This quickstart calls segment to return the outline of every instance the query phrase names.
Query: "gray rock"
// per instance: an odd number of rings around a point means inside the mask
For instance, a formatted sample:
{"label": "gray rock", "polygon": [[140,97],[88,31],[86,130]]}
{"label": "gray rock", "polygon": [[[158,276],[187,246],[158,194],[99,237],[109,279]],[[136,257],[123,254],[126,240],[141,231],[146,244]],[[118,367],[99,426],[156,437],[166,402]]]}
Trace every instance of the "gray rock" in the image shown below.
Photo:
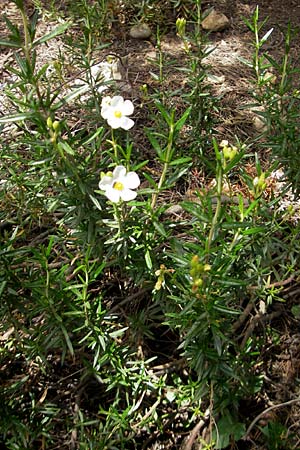
{"label": "gray rock", "polygon": [[141,39],[139,40],[147,39],[151,36],[152,32],[150,28],[147,24],[143,23],[139,23],[131,27],[130,31],[129,32],[130,37],[134,39]]}
{"label": "gray rock", "polygon": [[215,32],[224,30],[230,26],[230,21],[223,13],[217,12],[214,8],[206,17],[202,22],[201,24],[203,29],[209,31]]}

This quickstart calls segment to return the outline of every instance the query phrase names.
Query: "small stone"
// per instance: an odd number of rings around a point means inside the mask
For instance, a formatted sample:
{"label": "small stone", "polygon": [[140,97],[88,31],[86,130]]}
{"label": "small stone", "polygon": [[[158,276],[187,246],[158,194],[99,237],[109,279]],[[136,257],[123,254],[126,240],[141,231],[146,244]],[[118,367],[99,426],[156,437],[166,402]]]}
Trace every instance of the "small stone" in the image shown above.
{"label": "small stone", "polygon": [[224,75],[220,76],[215,75],[211,74],[208,74],[207,77],[207,79],[210,83],[215,84],[223,84],[225,81],[225,77]]}
{"label": "small stone", "polygon": [[263,114],[265,110],[263,106],[255,106],[254,108],[250,110],[250,114],[252,115],[252,119],[253,125],[256,131],[260,133],[265,133],[268,129],[267,123],[265,118],[264,118]]}
{"label": "small stone", "polygon": [[220,13],[213,9],[202,22],[201,24],[203,29],[209,31],[215,32],[224,30],[230,26],[230,22],[228,18],[222,13]]}
{"label": "small stone", "polygon": [[143,23],[141,23],[131,27],[129,34],[131,38],[136,39],[141,39],[139,40],[147,39],[151,36],[152,32],[150,28],[147,24]]}
{"label": "small stone", "polygon": [[260,133],[265,133],[268,129],[266,122],[260,117],[256,115],[253,118],[253,125],[256,131]]}
{"label": "small stone", "polygon": [[173,215],[178,215],[183,213],[184,211],[184,210],[180,205],[176,204],[171,206],[165,210],[164,215],[168,216]]}

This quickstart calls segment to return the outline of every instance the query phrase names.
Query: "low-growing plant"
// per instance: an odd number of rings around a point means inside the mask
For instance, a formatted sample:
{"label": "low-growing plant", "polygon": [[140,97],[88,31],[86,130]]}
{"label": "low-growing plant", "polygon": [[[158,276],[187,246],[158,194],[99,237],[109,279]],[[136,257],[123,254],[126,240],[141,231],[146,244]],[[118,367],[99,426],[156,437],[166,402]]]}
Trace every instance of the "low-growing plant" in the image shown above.
{"label": "low-growing plant", "polygon": [[[259,21],[259,10],[258,5],[251,19],[245,21],[254,36],[253,46],[254,50],[252,65],[256,78],[257,87],[253,92],[253,98],[255,102],[252,107],[264,125],[262,129],[265,140],[264,144],[265,148],[271,148],[273,157],[284,170],[284,176],[287,182],[290,183],[295,193],[299,194],[299,170],[298,136],[297,131],[299,124],[299,92],[297,86],[297,78],[299,74],[299,69],[295,67],[290,53],[292,41],[299,32],[289,25],[286,31],[280,30],[284,37],[282,57],[280,61],[273,59],[264,47],[272,35],[273,28],[269,29],[261,38],[260,33],[269,20]],[[246,64],[252,64],[246,61]]]}
{"label": "low-growing plant", "polygon": [[[174,446],[191,447],[196,438],[192,432],[186,445],[182,436],[196,426],[200,432],[206,429],[205,445],[209,448],[223,449],[245,436],[246,425],[240,413],[240,402],[258,393],[262,386],[260,351],[264,344],[264,325],[281,312],[277,305],[283,302],[276,284],[298,273],[299,228],[290,226],[289,217],[280,212],[277,198],[267,195],[268,177],[273,167],[264,170],[250,143],[220,141],[213,133],[210,112],[217,99],[211,99],[202,60],[206,56],[201,28],[201,2],[195,2],[194,34],[187,33],[185,19],[177,20],[177,32],[182,41],[189,66],[187,90],[179,110],[163,88],[167,78],[162,47],[158,48],[158,76],[154,92],[144,89],[140,108],[147,110],[144,127],[136,119],[137,99],[124,98],[100,70],[111,70],[112,60],[106,60],[94,78],[93,71],[96,11],[84,2],[83,37],[74,52],[85,68],[79,80],[62,80],[53,87],[44,78],[50,64],[39,64],[37,48],[65,31],[71,24],[65,24],[42,38],[35,39],[36,22],[29,23],[22,0],[16,0],[25,33],[7,19],[12,38],[0,44],[16,49],[15,61],[6,67],[13,79],[5,87],[7,102],[5,114],[0,118],[2,133],[0,198],[2,207],[0,232],[1,360],[5,370],[0,395],[4,400],[1,428],[2,440],[11,449],[39,448],[147,449],[171,427],[174,431]],[[196,186],[190,198],[184,197],[182,185],[190,183],[190,170],[208,165],[215,182]],[[137,152],[134,136],[136,129],[141,133],[152,161]],[[252,176],[244,169],[247,161],[254,161]],[[191,144],[191,152],[187,154],[186,138]],[[143,11],[152,3],[145,2]]]}

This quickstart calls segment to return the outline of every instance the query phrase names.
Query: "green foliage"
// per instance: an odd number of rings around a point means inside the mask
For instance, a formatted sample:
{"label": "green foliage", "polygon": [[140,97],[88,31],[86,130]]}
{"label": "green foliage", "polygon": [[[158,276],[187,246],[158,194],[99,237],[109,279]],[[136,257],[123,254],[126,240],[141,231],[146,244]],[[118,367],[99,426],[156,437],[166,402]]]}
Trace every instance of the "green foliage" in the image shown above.
{"label": "green foliage", "polygon": [[[115,83],[92,79],[92,69],[97,53],[108,45],[103,38],[109,32],[114,19],[108,2],[78,2],[78,10],[67,9],[79,27],[78,40],[69,47],[76,69],[81,69],[79,86],[67,79],[64,58],[56,62],[54,79],[48,78],[49,65],[39,61],[39,51],[46,42],[67,32],[72,25],[68,20],[36,40],[37,15],[29,21],[22,1],[17,1],[23,30],[6,19],[10,36],[0,44],[16,50],[14,62],[6,68],[13,78],[5,87],[5,114],[1,115],[0,262],[1,372],[1,438],[9,449],[41,448],[120,449],[145,448],[172,423],[177,434],[186,434],[209,412],[205,425],[212,431],[207,448],[223,449],[244,437],[245,425],[240,416],[240,401],[256,395],[262,385],[260,352],[269,336],[242,329],[248,319],[243,313],[250,305],[263,325],[266,310],[281,299],[276,283],[299,273],[299,226],[293,227],[277,207],[278,200],[264,196],[269,172],[262,169],[258,154],[251,153],[251,144],[219,142],[218,136],[213,137],[213,112],[217,111],[217,99],[212,97],[204,64],[206,39],[201,32],[201,2],[171,1],[172,7],[185,14],[177,23],[177,33],[183,44],[186,58],[178,73],[186,72],[188,83],[176,92],[169,88],[167,67],[175,70],[175,63],[166,59],[160,44],[160,27],[157,32],[157,58],[152,62],[155,67],[154,90],[143,87],[133,130],[109,128],[105,106],[113,121],[132,114],[113,109],[113,98],[103,103],[103,86],[113,96],[118,93]],[[285,106],[285,129],[273,101],[269,85],[257,79],[258,99],[268,107],[273,147],[280,146],[284,165],[293,139],[285,137],[286,148],[276,139],[296,129],[296,103],[290,95],[288,77],[291,72],[286,59],[276,67],[282,76],[278,93]],[[181,199],[183,187],[189,184],[191,170],[205,168],[213,175],[216,184],[199,188],[191,199]],[[134,5],[123,2],[128,11],[134,9],[136,20],[150,20],[159,2],[145,1]],[[257,76],[261,77],[262,61],[259,52],[268,35],[256,41],[254,61]],[[114,202],[109,199],[109,188],[125,195],[127,190],[138,193]],[[279,433],[269,425],[265,432],[272,450]],[[135,139],[140,139],[150,156],[138,151]],[[169,212],[172,193],[176,198],[177,213]],[[235,195],[233,188],[237,178],[244,192]],[[193,31],[186,32],[186,15],[192,18]],[[287,174],[297,189],[297,175],[291,169]],[[259,32],[257,12],[249,28]],[[115,169],[121,166],[125,174],[114,181]],[[251,161],[256,175],[249,175],[245,165]],[[145,111],[141,127],[138,114]]]}
{"label": "green foliage", "polygon": [[286,179],[292,186],[294,191],[298,196],[300,187],[299,171],[298,169],[300,164],[298,148],[299,148],[299,139],[297,131],[299,126],[299,91],[297,87],[297,83],[299,74],[299,69],[295,67],[291,55],[291,44],[298,32],[289,25],[284,35],[283,54],[281,60],[277,61],[272,58],[264,48],[265,43],[267,42],[273,30],[272,28],[260,38],[260,33],[262,29],[267,23],[267,19],[261,22],[259,20],[259,9],[257,7],[251,21],[246,20],[246,23],[254,35],[253,48],[254,46],[253,68],[255,72],[257,87],[252,95],[256,103],[251,106],[260,108],[258,114],[261,119],[266,124],[265,141],[265,147],[271,147],[273,156],[279,164],[283,168]]}
{"label": "green foliage", "polygon": [[264,437],[266,445],[268,450],[272,450],[289,449],[293,448],[289,433],[285,426],[278,422],[270,421],[265,427],[261,428],[262,433]]}

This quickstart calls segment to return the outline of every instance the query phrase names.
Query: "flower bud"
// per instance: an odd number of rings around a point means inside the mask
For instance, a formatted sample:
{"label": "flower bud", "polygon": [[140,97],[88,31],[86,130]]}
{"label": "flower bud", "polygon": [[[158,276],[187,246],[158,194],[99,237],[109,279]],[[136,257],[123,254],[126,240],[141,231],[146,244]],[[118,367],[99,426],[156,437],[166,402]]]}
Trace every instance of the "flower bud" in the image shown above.
{"label": "flower bud", "polygon": [[51,118],[50,115],[47,119],[47,120],[46,124],[47,122],[47,127],[50,129],[54,128],[53,127],[53,123]]}
{"label": "flower bud", "polygon": [[184,18],[178,18],[176,21],[176,26],[177,32],[180,37],[183,37],[185,35],[186,25],[186,19]]}
{"label": "flower bud", "polygon": [[59,120],[58,122],[57,120],[53,122],[52,126],[54,131],[57,131],[58,130],[60,125]]}

